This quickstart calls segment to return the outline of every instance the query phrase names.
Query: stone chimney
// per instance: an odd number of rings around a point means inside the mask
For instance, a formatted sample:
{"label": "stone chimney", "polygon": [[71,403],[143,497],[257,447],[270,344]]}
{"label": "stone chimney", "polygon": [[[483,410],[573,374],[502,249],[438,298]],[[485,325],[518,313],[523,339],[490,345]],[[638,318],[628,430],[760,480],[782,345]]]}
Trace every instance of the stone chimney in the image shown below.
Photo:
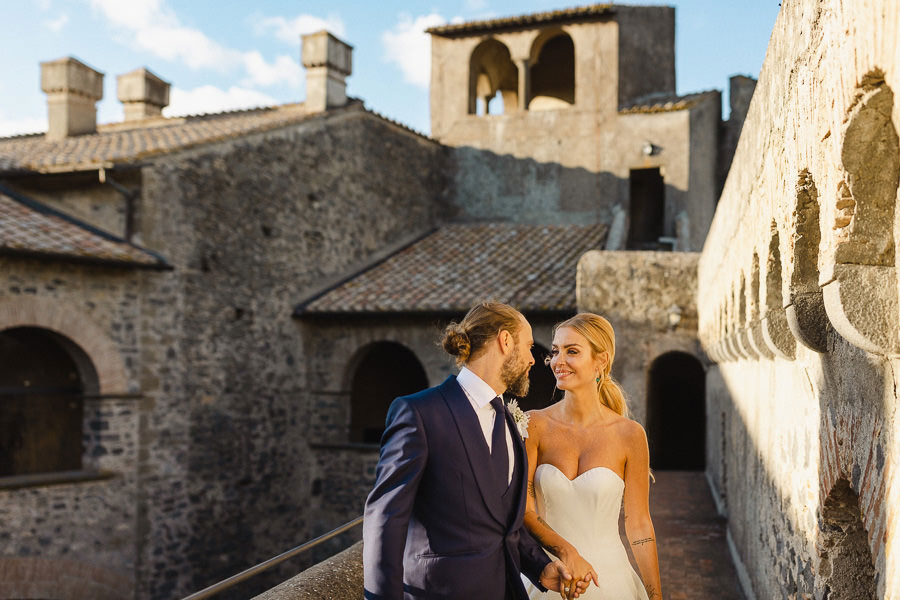
{"label": "stone chimney", "polygon": [[117,77],[117,97],[123,104],[125,122],[160,116],[163,108],[169,104],[169,98],[170,84],[157,76],[146,68],[140,68]]}
{"label": "stone chimney", "polygon": [[40,63],[41,69],[41,89],[47,94],[48,110],[48,125],[47,139],[57,140],[76,135],[96,132],[96,102],[103,98],[103,74],[89,67],[72,56],[52,61]]}
{"label": "stone chimney", "polygon": [[306,80],[306,95],[305,106],[311,111],[323,111],[330,107],[343,106],[347,101],[345,77],[352,73],[352,47],[323,29],[322,31],[302,36],[302,62],[307,71]]}

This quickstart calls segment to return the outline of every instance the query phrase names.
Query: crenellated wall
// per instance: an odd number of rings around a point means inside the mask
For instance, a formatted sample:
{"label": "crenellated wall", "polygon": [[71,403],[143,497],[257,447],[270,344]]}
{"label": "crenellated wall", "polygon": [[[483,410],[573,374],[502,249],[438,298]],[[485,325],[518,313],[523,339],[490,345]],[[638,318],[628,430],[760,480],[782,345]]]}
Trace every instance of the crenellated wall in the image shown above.
{"label": "crenellated wall", "polygon": [[896,373],[900,351],[895,209],[900,171],[900,146],[896,129],[900,113],[893,91],[900,86],[900,6],[889,0],[834,3],[794,0],[783,3],[730,172],[699,264],[699,339],[715,364],[707,375],[707,411],[710,428],[707,470],[722,509],[729,516],[729,532],[736,557],[746,568],[746,582],[758,598],[790,597],[900,598],[896,526],[900,496],[895,474],[898,457]]}

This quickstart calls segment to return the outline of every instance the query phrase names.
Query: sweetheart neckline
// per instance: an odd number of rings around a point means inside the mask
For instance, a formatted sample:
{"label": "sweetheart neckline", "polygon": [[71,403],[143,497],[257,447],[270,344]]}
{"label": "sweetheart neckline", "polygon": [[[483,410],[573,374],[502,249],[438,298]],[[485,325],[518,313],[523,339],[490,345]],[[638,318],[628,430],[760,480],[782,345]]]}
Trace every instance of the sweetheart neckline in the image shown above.
{"label": "sweetheart neckline", "polygon": [[577,475],[574,479],[570,479],[555,465],[551,463],[542,463],[537,465],[536,469],[542,466],[548,466],[552,467],[571,483],[573,483],[586,474],[596,470],[605,470],[613,474],[623,485],[625,484],[624,479],[613,470],[605,466],[598,466],[588,469]]}

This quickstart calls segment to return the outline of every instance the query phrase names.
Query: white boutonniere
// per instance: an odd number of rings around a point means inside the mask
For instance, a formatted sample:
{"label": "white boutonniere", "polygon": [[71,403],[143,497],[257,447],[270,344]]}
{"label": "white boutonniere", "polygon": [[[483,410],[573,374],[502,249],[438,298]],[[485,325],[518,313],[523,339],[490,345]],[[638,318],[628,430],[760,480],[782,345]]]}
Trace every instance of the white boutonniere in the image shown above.
{"label": "white boutonniere", "polygon": [[527,430],[530,417],[519,406],[517,400],[510,400],[507,404],[507,408],[517,427],[519,433],[523,440],[529,436]]}

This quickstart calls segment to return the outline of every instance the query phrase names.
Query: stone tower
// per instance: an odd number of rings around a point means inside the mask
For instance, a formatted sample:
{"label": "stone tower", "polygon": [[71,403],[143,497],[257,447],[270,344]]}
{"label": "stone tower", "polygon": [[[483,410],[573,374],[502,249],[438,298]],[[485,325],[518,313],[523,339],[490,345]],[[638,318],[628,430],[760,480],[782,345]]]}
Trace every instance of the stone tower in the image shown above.
{"label": "stone tower", "polygon": [[[607,249],[700,250],[713,215],[718,186],[721,98],[718,90],[677,97],[675,82],[675,11],[673,7],[597,5],[432,28],[431,119],[433,137],[456,149],[460,164],[469,166],[455,184],[471,196],[470,211],[479,218],[525,218],[518,216],[488,214],[487,206],[528,206],[526,213],[548,221],[566,214],[613,224]],[[496,176],[494,182],[479,174],[491,169]]]}

